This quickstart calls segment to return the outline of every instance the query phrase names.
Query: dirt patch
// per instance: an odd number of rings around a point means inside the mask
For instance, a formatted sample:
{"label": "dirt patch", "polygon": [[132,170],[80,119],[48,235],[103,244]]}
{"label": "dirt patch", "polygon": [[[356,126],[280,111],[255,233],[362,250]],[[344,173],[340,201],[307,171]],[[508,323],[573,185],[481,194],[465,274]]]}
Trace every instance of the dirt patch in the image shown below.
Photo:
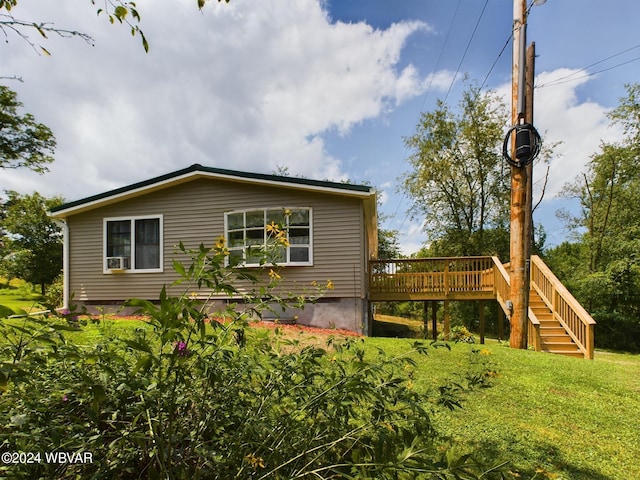
{"label": "dirt patch", "polygon": [[[356,332],[344,329],[324,328],[295,324],[291,324],[271,321],[252,321],[248,324],[250,328],[260,328],[279,329],[290,334],[301,333],[312,335],[331,336],[340,336],[361,337],[362,335]],[[139,315],[131,315],[127,316],[108,316],[107,320],[145,321],[147,317]],[[101,317],[91,317],[95,320],[101,320]],[[213,321],[218,321],[222,322],[222,320],[210,320]]]}
{"label": "dirt patch", "polygon": [[363,335],[349,330],[341,329],[321,328],[296,324],[287,324],[265,321],[260,321],[258,322],[250,322],[250,327],[278,328],[291,333],[302,332],[306,334],[328,336],[332,335],[345,336],[352,336],[359,337]]}

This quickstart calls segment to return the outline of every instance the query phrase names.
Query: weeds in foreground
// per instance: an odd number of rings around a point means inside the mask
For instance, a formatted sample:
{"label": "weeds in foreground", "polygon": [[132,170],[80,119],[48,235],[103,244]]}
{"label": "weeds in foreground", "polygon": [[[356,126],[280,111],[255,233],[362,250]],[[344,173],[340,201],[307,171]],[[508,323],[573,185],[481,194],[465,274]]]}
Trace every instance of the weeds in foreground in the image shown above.
{"label": "weeds in foreground", "polygon": [[[63,322],[29,319],[23,324],[3,324],[0,409],[2,416],[0,447],[1,452],[73,452],[75,461],[3,464],[0,471],[14,478],[129,478],[214,479],[241,478],[271,479],[320,478],[387,479],[432,478],[503,478],[500,469],[483,469],[470,456],[437,449],[437,435],[431,424],[431,410],[438,403],[454,409],[458,407],[457,392],[487,379],[472,372],[462,381],[429,397],[414,390],[410,373],[415,364],[414,356],[428,354],[429,346],[416,341],[411,350],[389,359],[381,349],[374,354],[365,352],[362,340],[331,338],[324,347],[308,346],[280,337],[278,332],[248,335],[246,327],[251,318],[276,304],[302,304],[322,293],[322,287],[302,296],[279,296],[274,293],[280,279],[265,251],[265,276],[229,264],[228,251],[222,241],[213,248],[179,249],[191,259],[188,267],[175,263],[185,293],[171,297],[163,287],[158,304],[142,300],[128,302],[148,318],[149,328],[138,328],[130,338],[110,338],[87,350],[66,341],[65,330],[74,328]],[[214,314],[231,319],[224,324],[209,321],[212,296],[221,293],[243,297],[247,310],[235,305]],[[235,286],[242,280],[255,286],[248,294]]]}

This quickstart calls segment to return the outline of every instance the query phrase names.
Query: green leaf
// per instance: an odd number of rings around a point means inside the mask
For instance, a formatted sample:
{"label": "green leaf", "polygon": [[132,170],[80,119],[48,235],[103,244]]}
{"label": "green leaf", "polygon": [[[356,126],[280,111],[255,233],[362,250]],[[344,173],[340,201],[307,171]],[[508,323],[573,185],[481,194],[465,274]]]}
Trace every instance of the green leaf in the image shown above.
{"label": "green leaf", "polygon": [[143,343],[139,341],[126,339],[123,339],[123,342],[128,346],[134,350],[143,352],[151,354],[152,352],[150,345],[147,342]]}
{"label": "green leaf", "polygon": [[186,275],[186,271],[184,265],[180,262],[174,259],[173,262],[173,268],[179,275],[183,277]]}
{"label": "green leaf", "polygon": [[145,373],[149,372],[153,364],[154,359],[153,355],[144,355],[139,358],[134,368],[134,373],[140,372]]}
{"label": "green leaf", "polygon": [[128,13],[128,9],[125,7],[120,5],[116,7],[114,11],[114,15],[118,18],[118,20],[122,22],[122,20],[126,17]]}

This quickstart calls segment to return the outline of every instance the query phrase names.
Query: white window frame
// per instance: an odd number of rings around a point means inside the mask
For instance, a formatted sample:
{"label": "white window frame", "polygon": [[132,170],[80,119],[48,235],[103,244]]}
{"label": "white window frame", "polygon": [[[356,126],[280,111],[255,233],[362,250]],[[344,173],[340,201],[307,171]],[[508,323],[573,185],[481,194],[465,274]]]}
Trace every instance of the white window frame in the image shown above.
{"label": "white window frame", "polygon": [[[103,246],[102,250],[103,262],[103,274],[111,274],[123,272],[130,273],[162,273],[164,270],[163,250],[164,252],[163,223],[163,215],[159,214],[157,215],[127,216],[115,217],[107,217],[103,219]],[[154,219],[159,220],[159,268],[135,269],[136,262],[135,259],[136,252],[135,223],[138,220],[149,220]],[[107,248],[108,222],[114,222],[117,221],[131,221],[131,247],[131,254],[129,258],[129,267],[122,270],[115,270],[107,268]]]}
{"label": "white window frame", "polygon": [[[244,214],[244,225],[243,230],[245,233],[245,244],[242,248],[244,258],[246,259],[246,233],[247,229],[246,222],[246,213],[262,211],[265,219],[264,232],[265,246],[268,236],[266,231],[267,221],[266,215],[268,211],[280,210],[283,211],[288,210],[292,211],[299,210],[304,210],[308,211],[309,221],[309,244],[291,244],[285,247],[285,261],[277,262],[278,266],[313,266],[313,252],[314,248],[313,241],[313,209],[310,207],[270,207],[250,208],[225,212],[224,217],[224,234],[227,247],[230,251],[239,250],[231,245],[229,241],[229,216],[236,214]],[[300,262],[290,261],[290,248],[297,248],[308,247],[308,261]],[[259,267],[260,265],[256,263],[247,263],[243,262],[240,266],[247,267]],[[233,229],[236,231],[240,229]]]}

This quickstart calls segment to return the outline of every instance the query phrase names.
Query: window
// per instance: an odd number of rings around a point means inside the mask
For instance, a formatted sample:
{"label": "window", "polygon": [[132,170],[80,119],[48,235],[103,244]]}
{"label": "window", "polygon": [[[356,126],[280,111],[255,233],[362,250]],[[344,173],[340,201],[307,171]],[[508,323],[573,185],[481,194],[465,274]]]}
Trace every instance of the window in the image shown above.
{"label": "window", "polygon": [[110,218],[104,219],[104,249],[105,253],[104,264],[104,273],[110,273],[114,271],[125,270],[137,272],[162,272],[162,216],[154,216],[152,217]]}
{"label": "window", "polygon": [[[285,265],[312,265],[312,253],[311,242],[312,238],[311,219],[312,213],[310,208],[274,208],[229,212],[225,214],[225,227],[227,244],[230,252],[231,263],[249,266],[258,266],[262,257],[262,253],[268,244],[275,246],[274,259],[275,263]],[[276,224],[286,241],[280,242],[274,241],[275,237],[274,233],[270,226]]]}

